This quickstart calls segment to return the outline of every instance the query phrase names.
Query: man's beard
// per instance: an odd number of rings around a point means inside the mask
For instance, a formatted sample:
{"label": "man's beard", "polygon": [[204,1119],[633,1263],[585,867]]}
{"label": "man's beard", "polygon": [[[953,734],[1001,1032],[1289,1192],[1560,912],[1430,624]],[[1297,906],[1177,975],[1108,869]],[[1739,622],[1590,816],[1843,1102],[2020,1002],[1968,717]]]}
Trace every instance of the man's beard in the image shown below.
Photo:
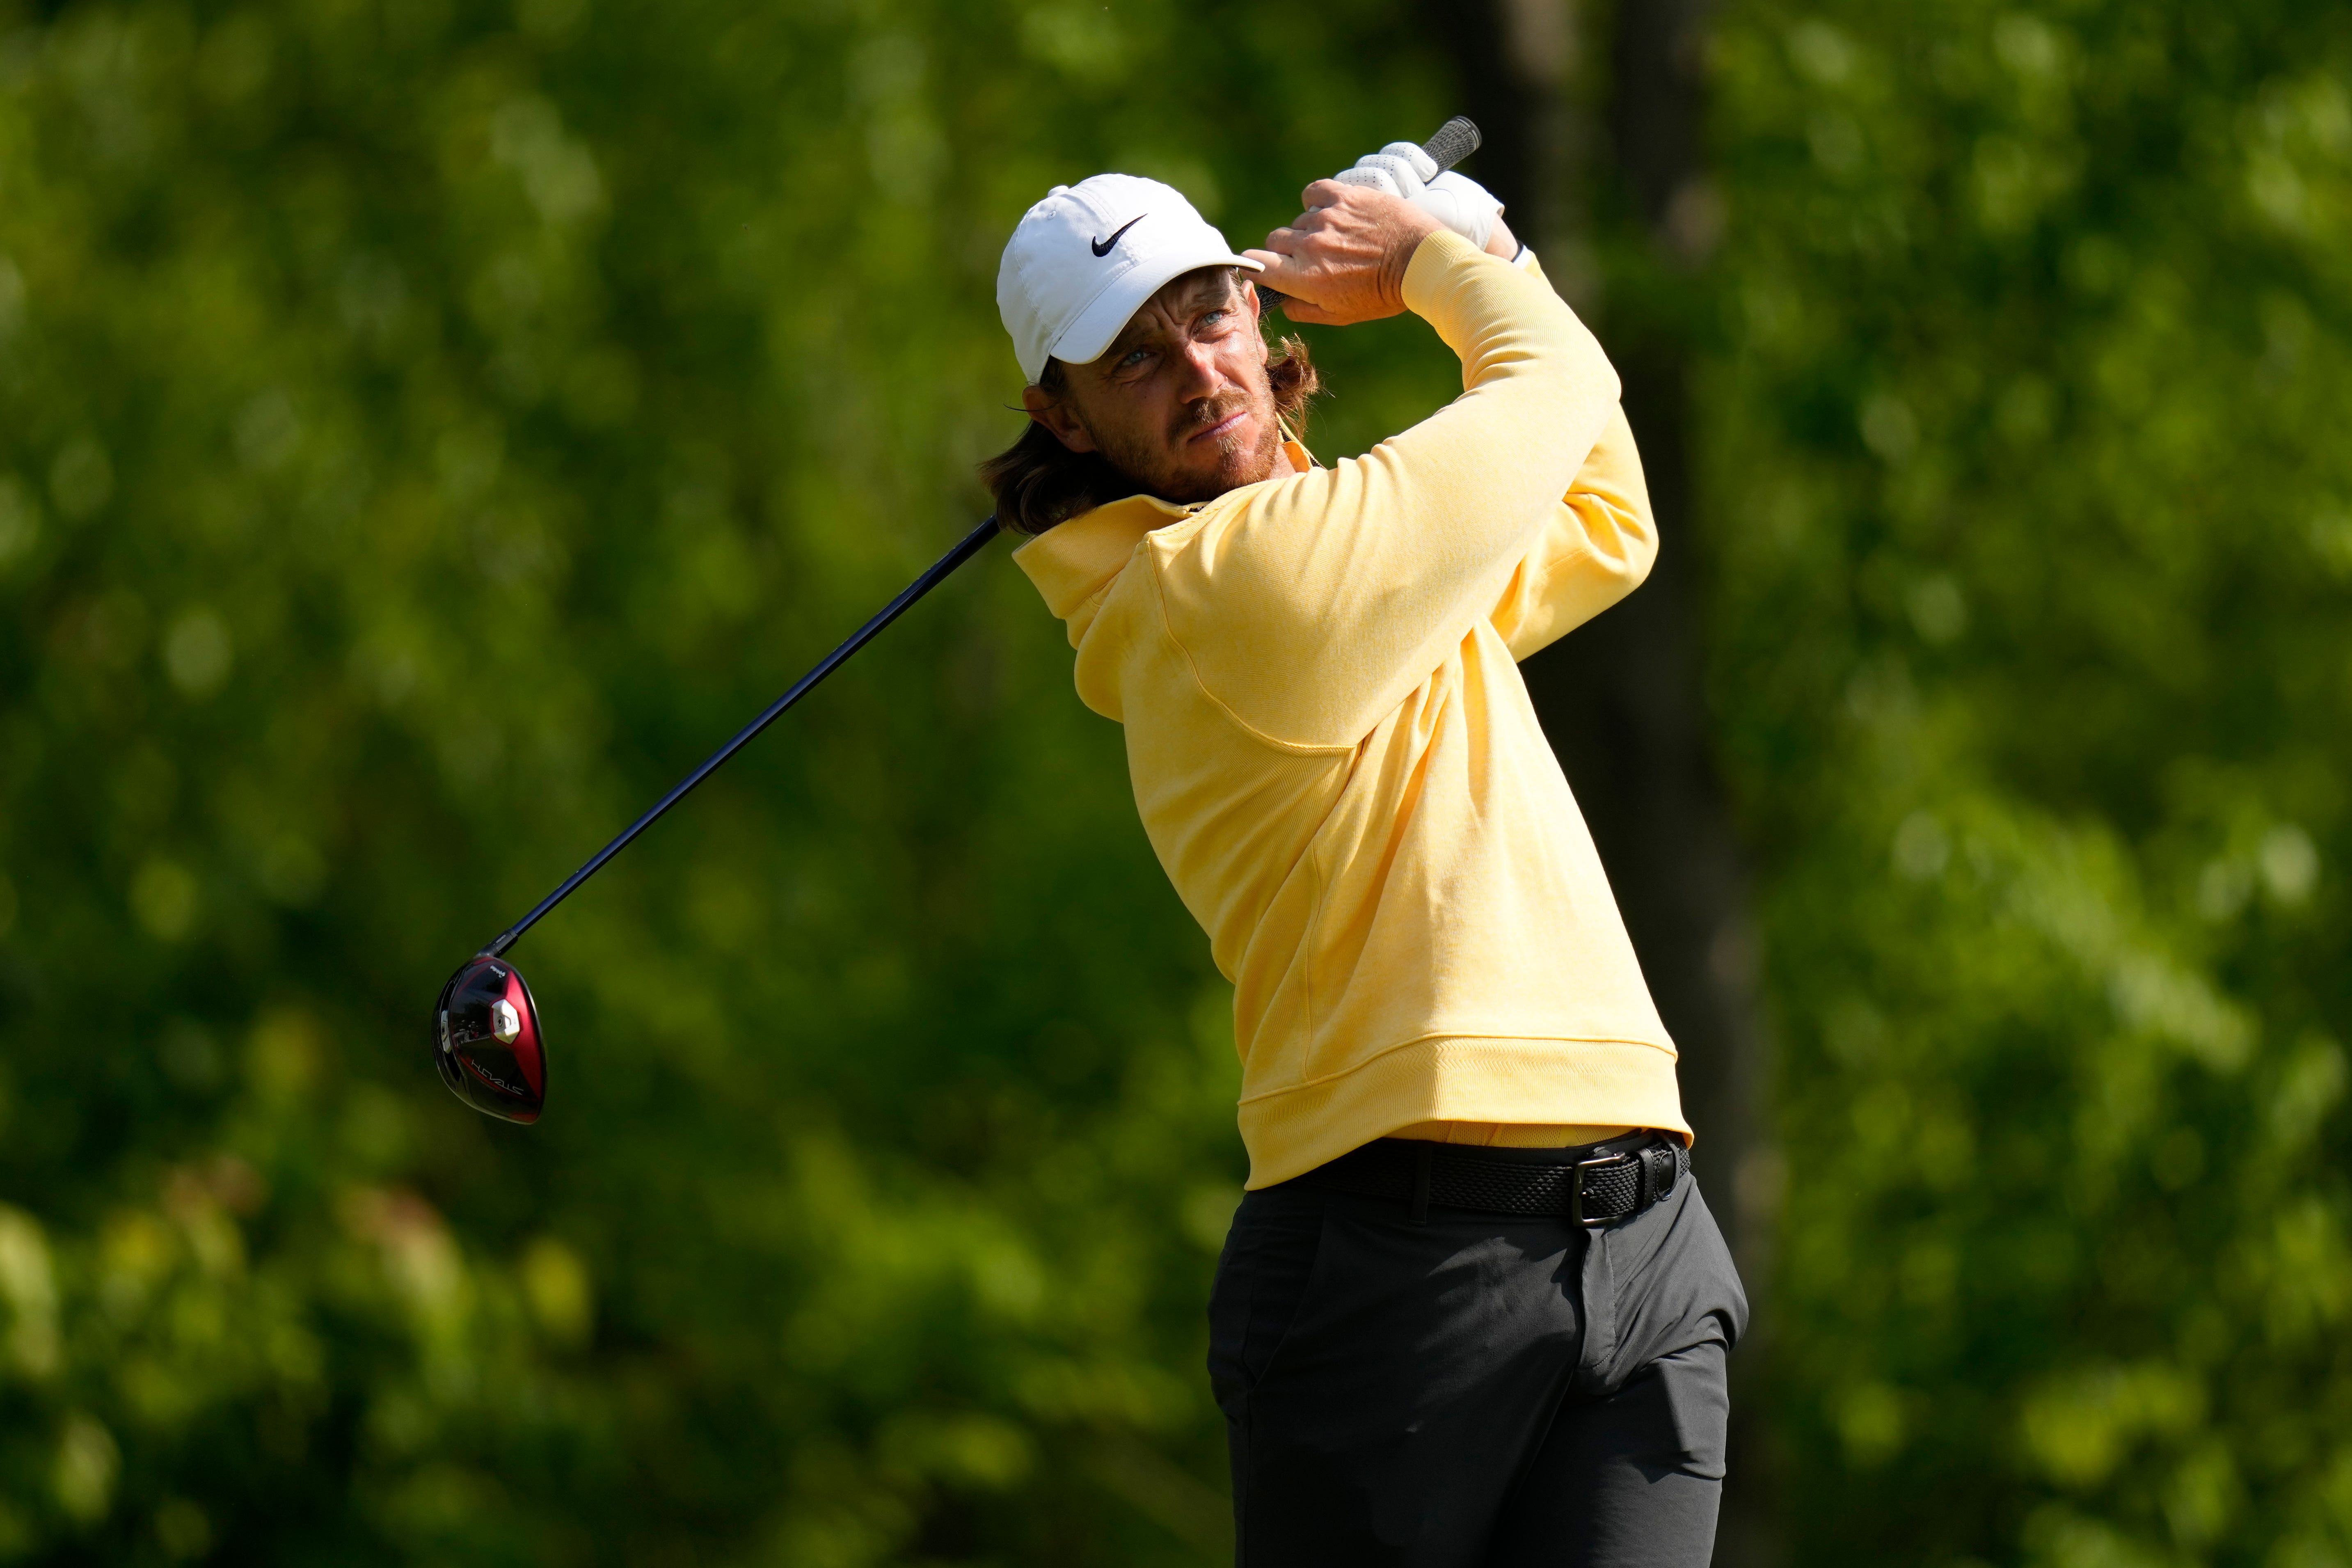
{"label": "man's beard", "polygon": [[[1211,500],[1236,488],[1264,480],[1279,471],[1281,436],[1270,384],[1261,368],[1251,391],[1191,406],[1160,445],[1125,439],[1121,433],[1088,431],[1103,458],[1150,494],[1172,503],[1188,504]],[[1255,416],[1253,435],[1222,437],[1213,443],[1214,460],[1206,462],[1196,453],[1188,463],[1172,456],[1184,450],[1192,437],[1245,407]]]}

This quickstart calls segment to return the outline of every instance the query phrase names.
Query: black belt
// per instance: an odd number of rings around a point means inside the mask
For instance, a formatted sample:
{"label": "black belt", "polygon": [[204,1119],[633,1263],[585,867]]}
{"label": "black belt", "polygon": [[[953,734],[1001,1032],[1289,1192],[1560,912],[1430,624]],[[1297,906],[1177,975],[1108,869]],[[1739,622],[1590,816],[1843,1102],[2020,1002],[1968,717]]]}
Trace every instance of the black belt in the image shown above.
{"label": "black belt", "polygon": [[1674,1192],[1689,1170],[1689,1152],[1678,1141],[1647,1130],[1607,1142],[1559,1150],[1500,1149],[1386,1138],[1360,1147],[1295,1179],[1302,1186],[1409,1203],[1417,1221],[1433,1205],[1495,1214],[1562,1218],[1587,1226],[1607,1226],[1636,1215]]}

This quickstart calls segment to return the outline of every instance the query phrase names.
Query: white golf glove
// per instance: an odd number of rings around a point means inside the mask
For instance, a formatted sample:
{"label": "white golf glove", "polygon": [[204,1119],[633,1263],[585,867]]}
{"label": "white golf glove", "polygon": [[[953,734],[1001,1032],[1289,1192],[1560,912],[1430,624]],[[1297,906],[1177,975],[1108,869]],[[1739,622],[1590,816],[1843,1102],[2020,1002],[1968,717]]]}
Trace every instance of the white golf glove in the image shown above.
{"label": "white golf glove", "polygon": [[1333,177],[1339,183],[1369,186],[1398,196],[1420,207],[1477,247],[1485,248],[1503,205],[1476,182],[1451,170],[1442,172],[1419,146],[1407,141],[1391,143]]}

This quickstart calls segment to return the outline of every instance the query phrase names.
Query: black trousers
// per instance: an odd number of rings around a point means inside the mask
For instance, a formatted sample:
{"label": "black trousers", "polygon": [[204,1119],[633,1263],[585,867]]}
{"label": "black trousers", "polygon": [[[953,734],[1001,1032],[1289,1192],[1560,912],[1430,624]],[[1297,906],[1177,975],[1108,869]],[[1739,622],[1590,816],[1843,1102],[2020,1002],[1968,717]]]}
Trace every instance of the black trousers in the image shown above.
{"label": "black trousers", "polygon": [[1416,1224],[1404,1203],[1334,1194],[1294,1182],[1245,1194],[1220,1260],[1210,1311],[1212,1385],[1229,1422],[1239,1568],[1704,1568],[1713,1551],[1728,1410],[1724,1359],[1747,1323],[1747,1304],[1725,1242],[1689,1177],[1645,1213],[1604,1228],[1434,1206]]}

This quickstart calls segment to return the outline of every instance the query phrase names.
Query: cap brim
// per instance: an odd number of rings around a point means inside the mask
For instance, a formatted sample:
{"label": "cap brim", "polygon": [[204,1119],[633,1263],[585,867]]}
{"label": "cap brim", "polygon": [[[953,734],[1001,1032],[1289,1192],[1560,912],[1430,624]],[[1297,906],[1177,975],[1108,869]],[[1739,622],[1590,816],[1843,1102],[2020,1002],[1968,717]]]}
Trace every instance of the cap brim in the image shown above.
{"label": "cap brim", "polygon": [[1221,248],[1208,247],[1197,253],[1181,252],[1156,257],[1109,283],[1047,350],[1049,357],[1071,363],[1089,363],[1101,356],[1139,308],[1166,283],[1188,272],[1209,267],[1235,266],[1254,272],[1264,270],[1263,264]]}

